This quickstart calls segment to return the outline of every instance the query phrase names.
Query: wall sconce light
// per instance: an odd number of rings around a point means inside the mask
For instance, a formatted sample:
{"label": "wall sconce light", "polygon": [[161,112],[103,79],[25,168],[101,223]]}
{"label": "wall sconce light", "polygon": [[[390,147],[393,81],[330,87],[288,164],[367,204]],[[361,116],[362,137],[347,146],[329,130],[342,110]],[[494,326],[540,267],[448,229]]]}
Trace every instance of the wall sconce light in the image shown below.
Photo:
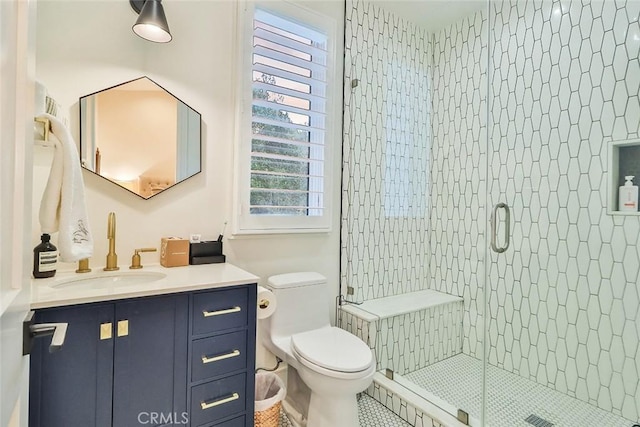
{"label": "wall sconce light", "polygon": [[130,6],[140,15],[132,28],[135,34],[146,40],[159,43],[167,43],[171,41],[172,37],[170,33],[163,7],[160,0],[130,0]]}

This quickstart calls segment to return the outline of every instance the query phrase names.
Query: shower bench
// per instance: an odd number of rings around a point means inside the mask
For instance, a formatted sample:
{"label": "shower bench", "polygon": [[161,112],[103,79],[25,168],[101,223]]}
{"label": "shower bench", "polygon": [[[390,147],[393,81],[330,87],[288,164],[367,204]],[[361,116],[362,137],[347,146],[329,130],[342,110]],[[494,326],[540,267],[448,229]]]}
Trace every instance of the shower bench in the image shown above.
{"label": "shower bench", "polygon": [[462,352],[463,334],[463,298],[433,290],[423,290],[364,301],[361,305],[345,304],[340,307],[337,325],[361,338],[375,353],[378,370],[389,369],[399,374],[411,372]]}

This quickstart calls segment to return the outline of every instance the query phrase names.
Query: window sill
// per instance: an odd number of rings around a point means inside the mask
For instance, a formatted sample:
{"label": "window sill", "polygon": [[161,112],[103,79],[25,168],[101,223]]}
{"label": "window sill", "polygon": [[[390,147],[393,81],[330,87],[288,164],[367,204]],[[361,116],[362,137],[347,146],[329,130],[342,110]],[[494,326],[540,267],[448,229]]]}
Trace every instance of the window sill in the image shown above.
{"label": "window sill", "polygon": [[229,240],[262,237],[272,237],[275,235],[326,235],[330,234],[332,230],[330,228],[314,229],[293,228],[291,229],[275,229],[253,230],[238,230],[233,232],[228,238]]}

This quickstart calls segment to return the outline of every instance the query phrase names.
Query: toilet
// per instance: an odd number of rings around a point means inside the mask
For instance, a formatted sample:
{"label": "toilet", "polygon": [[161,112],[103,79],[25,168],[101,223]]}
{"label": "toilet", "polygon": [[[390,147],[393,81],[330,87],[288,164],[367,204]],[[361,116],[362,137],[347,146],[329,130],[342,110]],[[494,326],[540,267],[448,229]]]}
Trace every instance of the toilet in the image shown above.
{"label": "toilet", "polygon": [[357,393],[364,391],[372,382],[376,369],[375,355],[362,340],[346,331],[330,325],[330,299],[326,277],[314,272],[301,272],[277,275],[269,278],[267,286],[274,294],[277,302],[277,308],[271,316],[259,321],[260,336],[264,347],[289,364],[287,394],[287,403],[306,418],[308,427],[358,427]]}

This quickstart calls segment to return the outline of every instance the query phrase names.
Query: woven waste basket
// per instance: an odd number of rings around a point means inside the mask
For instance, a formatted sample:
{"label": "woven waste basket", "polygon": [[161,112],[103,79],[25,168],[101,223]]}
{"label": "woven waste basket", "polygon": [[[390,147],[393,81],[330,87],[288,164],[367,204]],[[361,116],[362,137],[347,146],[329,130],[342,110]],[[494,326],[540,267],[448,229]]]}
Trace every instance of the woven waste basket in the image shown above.
{"label": "woven waste basket", "polygon": [[282,401],[286,395],[286,389],[282,380],[275,373],[257,373],[255,381],[255,400],[254,427],[278,427]]}

